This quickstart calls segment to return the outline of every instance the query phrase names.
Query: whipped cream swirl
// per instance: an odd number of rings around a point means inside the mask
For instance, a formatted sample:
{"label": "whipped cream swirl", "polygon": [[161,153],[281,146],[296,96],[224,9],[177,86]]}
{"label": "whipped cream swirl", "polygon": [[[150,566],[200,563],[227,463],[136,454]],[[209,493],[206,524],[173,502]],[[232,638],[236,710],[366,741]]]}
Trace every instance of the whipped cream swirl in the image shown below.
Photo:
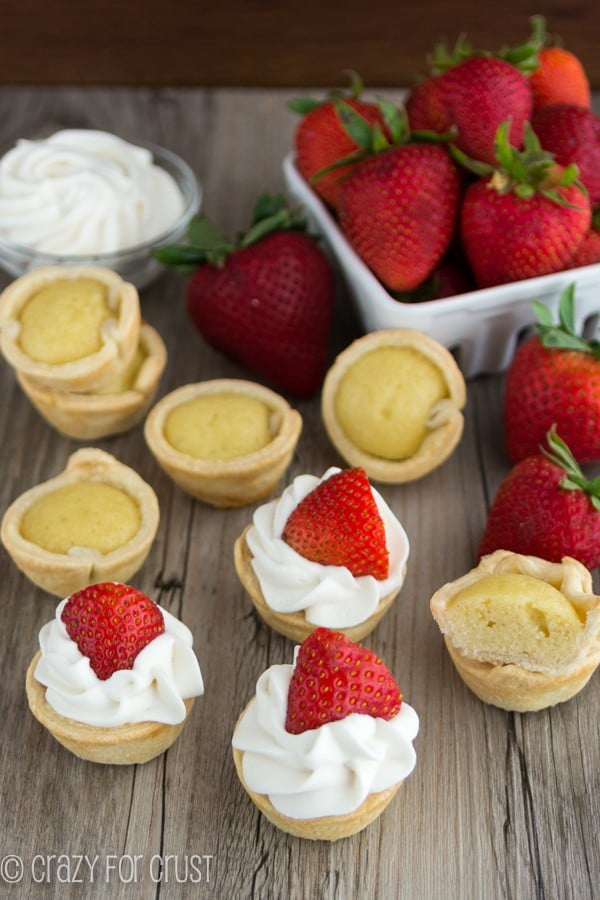
{"label": "whipped cream swirl", "polygon": [[289,546],[281,537],[288,518],[300,501],[323,481],[341,469],[331,466],[320,479],[311,475],[300,475],[288,486],[279,498],[258,508],[253,517],[253,523],[247,534],[246,541],[253,556],[252,564],[266,602],[274,611],[285,614],[303,610],[307,621],[314,625],[340,629],[362,623],[372,615],[383,598],[399,589],[404,581],[409,550],[409,541],[404,529],[380,494],[371,486],[372,493],[384,524],[390,563],[389,578],[380,581],[371,576],[356,577],[344,566],[325,566],[306,559]]}
{"label": "whipped cream swirl", "polygon": [[349,813],[359,807],[370,793],[382,791],[399,783],[410,774],[417,762],[412,742],[418,733],[419,721],[414,709],[403,702],[398,714],[389,721],[355,713],[300,734],[290,734],[285,728],[289,685],[293,669],[293,665],[274,665],[265,671],[257,683],[256,696],[252,699],[236,727],[232,742],[233,747],[243,752],[242,770],[246,786],[254,792],[266,795],[279,812],[292,818],[311,818]]}
{"label": "whipped cream swirl", "polygon": [[42,654],[35,671],[35,678],[46,687],[46,700],[58,714],[94,726],[116,726],[147,721],[174,724],[182,723],[186,714],[184,700],[203,694],[204,688],[199,664],[192,647],[192,633],[183,623],[160,606],[165,625],[165,632],[154,639],[142,649],[136,658],[132,669],[115,671],[107,680],[98,679],[86,658],[68,634],[60,615],[68,598],[58,605],[55,618],[41,629],[39,639]]}
{"label": "whipped cream swirl", "polygon": [[0,237],[17,244],[47,253],[72,256],[94,255],[119,251],[155,238],[169,229],[182,215],[185,205],[182,193],[171,175],[153,162],[152,153],[147,149],[133,145],[112,134],[96,130],[61,130],[44,140],[20,140],[0,161]]}

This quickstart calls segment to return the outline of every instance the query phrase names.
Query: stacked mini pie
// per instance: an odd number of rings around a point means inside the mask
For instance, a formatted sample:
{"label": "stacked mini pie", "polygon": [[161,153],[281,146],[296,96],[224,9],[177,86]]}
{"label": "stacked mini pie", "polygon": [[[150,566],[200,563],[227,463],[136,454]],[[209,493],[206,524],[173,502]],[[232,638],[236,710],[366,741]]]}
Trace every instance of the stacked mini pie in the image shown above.
{"label": "stacked mini pie", "polygon": [[153,401],[166,360],[166,351],[162,340],[155,330],[141,321],[139,298],[136,288],[108,269],[88,265],[73,267],[46,267],[33,270],[10,284],[0,296],[0,350],[15,370],[21,387],[42,416],[61,433],[80,440],[90,440],[126,431],[142,419]]}

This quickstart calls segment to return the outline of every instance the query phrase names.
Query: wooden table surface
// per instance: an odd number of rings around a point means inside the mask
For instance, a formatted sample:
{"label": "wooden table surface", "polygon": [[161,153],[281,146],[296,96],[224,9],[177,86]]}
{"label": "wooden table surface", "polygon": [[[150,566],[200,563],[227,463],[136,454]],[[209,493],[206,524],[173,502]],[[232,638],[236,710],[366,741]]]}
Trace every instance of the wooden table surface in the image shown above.
{"label": "wooden table surface", "polygon": [[[154,487],[160,502],[161,524],[147,562],[132,582],[182,618],[191,627],[207,688],[180,738],[164,756],[143,766],[107,767],[81,761],[59,746],[28,712],[23,682],[42,625],[54,615],[56,601],[22,576],[2,548],[0,562],[4,612],[0,640],[2,740],[0,744],[0,898],[53,897],[384,898],[537,898],[592,898],[600,879],[600,729],[600,679],[597,675],[578,697],[551,710],[527,715],[511,714],[482,704],[457,677],[428,610],[433,591],[472,568],[490,501],[508,468],[503,448],[501,416],[502,377],[483,377],[469,381],[465,431],[460,446],[445,465],[417,483],[380,489],[408,532],[412,547],[405,586],[390,613],[365,643],[377,651],[397,676],[405,697],[420,715],[416,769],[382,817],[360,835],[332,844],[303,842],[275,830],[254,808],[236,779],[230,747],[233,724],[266,666],[290,661],[294,645],[259,622],[233,568],[233,542],[251,518],[253,507],[217,511],[186,496],[159,470],[144,443],[142,429],[95,443],[138,471]],[[4,89],[0,90],[0,143],[5,149],[19,137],[62,126],[103,128],[133,140],[152,140],[181,154],[193,166],[204,187],[204,211],[231,233],[244,229],[258,193],[283,189],[281,161],[289,149],[295,120],[284,104],[293,91],[218,89]],[[0,361],[1,509],[30,487],[59,472],[79,444],[56,433],[30,406],[7,363]],[[188,382],[223,376],[253,377],[206,345],[185,317],[183,276],[170,272],[142,294],[143,316],[162,333],[170,355],[160,394]],[[285,482],[304,472],[319,474],[341,460],[327,440],[316,398],[296,403],[305,427]],[[332,355],[359,332],[353,313],[341,292]]]}

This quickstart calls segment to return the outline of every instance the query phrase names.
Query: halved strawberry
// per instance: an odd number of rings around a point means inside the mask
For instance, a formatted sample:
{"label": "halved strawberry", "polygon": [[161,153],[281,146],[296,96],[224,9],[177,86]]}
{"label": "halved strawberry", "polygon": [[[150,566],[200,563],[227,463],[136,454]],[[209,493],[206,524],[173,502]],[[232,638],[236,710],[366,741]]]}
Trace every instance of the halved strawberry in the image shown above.
{"label": "halved strawberry", "polygon": [[322,482],[302,500],[289,516],[282,534],[282,539],[303,557],[323,565],[346,566],[355,577],[370,575],[379,580],[387,579],[389,572],[389,552],[387,547],[384,523],[377,507],[367,475],[363,468],[343,469]]}
{"label": "halved strawberry", "polygon": [[390,720],[400,711],[402,695],[393,675],[385,665],[374,653],[351,641],[342,633],[319,627],[305,639],[299,649],[289,688],[285,730],[297,734],[346,717],[352,712]]}
{"label": "halved strawberry", "polygon": [[61,618],[71,639],[76,643],[81,653],[89,659],[91,667],[100,680],[107,680],[116,670],[131,669],[139,652],[153,640],[165,631],[164,618],[158,605],[139,590],[125,584],[109,582],[91,585],[71,595],[62,611]]}

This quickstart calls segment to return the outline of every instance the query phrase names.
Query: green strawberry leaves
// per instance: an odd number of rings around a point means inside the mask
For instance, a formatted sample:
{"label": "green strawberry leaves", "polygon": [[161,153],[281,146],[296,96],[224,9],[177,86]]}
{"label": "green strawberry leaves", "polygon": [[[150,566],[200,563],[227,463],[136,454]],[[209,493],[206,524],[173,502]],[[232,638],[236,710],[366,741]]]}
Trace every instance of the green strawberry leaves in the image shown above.
{"label": "green strawberry leaves", "polygon": [[545,347],[567,350],[574,350],[592,355],[600,360],[600,341],[594,339],[589,341],[578,335],[575,329],[575,284],[572,283],[565,288],[560,297],[558,310],[559,324],[554,321],[552,313],[546,305],[538,301],[533,301],[532,306],[537,318],[536,328],[540,336],[540,340]]}
{"label": "green strawberry leaves", "polygon": [[348,98],[358,100],[363,92],[363,82],[359,75],[352,70],[347,70],[347,74],[350,82],[348,90],[335,89],[327,93],[325,97],[321,100],[305,97],[296,97],[289,100],[287,105],[290,110],[298,115],[305,116],[314,109],[328,102],[342,100]]}
{"label": "green strawberry leaves", "polygon": [[585,194],[586,190],[579,180],[579,169],[574,163],[562,168],[556,165],[553,155],[543,149],[537,136],[528,122],[524,126],[522,151],[510,144],[510,120],[500,123],[495,137],[494,148],[497,165],[473,159],[451,143],[449,149],[454,160],[461,166],[479,177],[488,178],[491,187],[501,194],[513,192],[522,199],[526,200],[539,193],[558,205],[574,208],[578,207],[566,199],[559,189],[575,185]]}
{"label": "green strawberry leaves", "polygon": [[540,15],[534,15],[530,19],[532,30],[531,34],[525,42],[515,47],[504,45],[497,51],[489,51],[475,50],[464,34],[460,35],[451,49],[443,42],[436,45],[432,53],[427,58],[430,74],[436,76],[474,56],[488,56],[500,58],[514,66],[526,75],[539,67],[539,52],[545,45],[547,36],[544,17]]}
{"label": "green strawberry leaves", "polygon": [[190,275],[203,263],[222,266],[229,255],[237,249],[250,246],[275,231],[290,230],[305,230],[306,224],[304,217],[300,212],[289,207],[283,194],[270,195],[264,194],[257,199],[252,216],[250,228],[235,241],[230,239],[205,216],[196,216],[191,220],[187,230],[188,245],[168,245],[155,250],[153,255],[157,260]]}
{"label": "green strawberry leaves", "polygon": [[600,477],[588,480],[567,445],[558,435],[554,427],[549,430],[547,437],[548,448],[542,447],[541,451],[549,460],[564,470],[566,474],[560,481],[560,486],[566,490],[581,490],[587,494],[594,508],[600,512]]}

